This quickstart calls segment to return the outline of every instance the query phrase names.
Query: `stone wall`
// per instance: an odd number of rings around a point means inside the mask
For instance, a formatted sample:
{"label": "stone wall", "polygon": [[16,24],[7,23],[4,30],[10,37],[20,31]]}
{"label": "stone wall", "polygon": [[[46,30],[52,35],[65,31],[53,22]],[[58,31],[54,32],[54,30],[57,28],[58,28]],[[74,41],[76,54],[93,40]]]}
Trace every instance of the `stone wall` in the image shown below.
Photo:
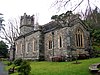
{"label": "stone wall", "polygon": [[[90,44],[89,39],[89,32],[81,25],[83,24],[78,23],[76,24],[72,27],[70,28],[71,36],[71,48],[77,51],[78,51],[78,53],[82,54],[86,54],[86,52],[88,56],[88,52],[85,50],[89,49],[89,42]],[[75,40],[76,42],[75,37],[75,32],[77,28],[78,28],[82,29],[83,33],[83,44],[84,46],[80,48],[78,47],[76,47]]]}
{"label": "stone wall", "polygon": [[[73,36],[75,36],[75,32],[77,28],[81,28],[83,32],[84,40],[84,48],[89,47],[89,43],[87,43],[88,41],[89,36],[89,32],[80,24],[78,24],[80,23],[76,24],[72,27],[70,28],[72,29],[70,29],[72,33],[71,32],[72,36],[72,42],[76,41],[75,40],[75,37]],[[71,43],[74,45],[75,47],[75,43]],[[74,37],[74,38],[73,38],[73,37]]]}
{"label": "stone wall", "polygon": [[[67,41],[66,37],[67,39],[67,31],[68,27],[63,28],[59,29],[46,33],[45,36],[45,59],[47,60],[51,60],[49,59],[53,56],[59,56],[61,55],[62,56],[67,55],[67,45],[68,45]],[[53,40],[54,39],[54,48],[50,49],[48,47],[48,42],[51,38]],[[62,46],[63,47],[59,48],[58,43],[58,37],[61,36],[62,38]],[[54,38],[53,36],[52,32],[54,32]],[[54,55],[53,54],[54,52]]]}
{"label": "stone wall", "polygon": [[[43,45],[42,41],[41,41],[42,39],[41,39],[41,36],[42,35],[40,31],[34,32],[33,34],[30,34],[30,35],[21,38],[21,39],[19,39],[16,41],[16,46],[18,46],[19,45],[19,47],[15,49],[18,49],[16,50],[16,58],[23,58],[23,59],[32,59],[32,60],[39,60],[39,57],[40,57],[40,51],[42,52],[45,49],[41,48],[41,43],[42,43],[42,45]],[[21,44],[22,44],[22,48],[21,48]],[[33,41],[34,41],[34,44],[33,44]],[[29,44],[29,47],[28,47],[28,44]],[[41,54],[42,56],[43,54]],[[33,46],[33,45],[35,45]],[[33,48],[33,47],[35,47]],[[28,49],[30,49],[28,50]],[[41,43],[40,43],[41,42]],[[18,44],[17,44],[18,43]]]}
{"label": "stone wall", "polygon": [[20,35],[24,35],[28,33],[33,31],[34,30],[34,26],[22,25],[24,26],[20,27]]}
{"label": "stone wall", "polygon": [[[89,48],[89,38],[88,40],[89,36],[89,32],[87,31],[86,30],[80,23],[75,24],[74,26],[70,27],[66,27],[54,30],[54,31],[49,32],[45,34],[45,39],[44,37],[45,41],[45,59],[47,60],[51,60],[49,59],[53,56],[69,56],[69,52],[70,54],[72,50],[75,50],[73,51],[78,50],[82,53],[86,53],[85,52],[87,53],[85,50]],[[84,38],[83,37],[84,41],[84,47],[82,48],[77,48],[75,44],[75,40],[76,42],[75,37],[75,30],[79,27],[83,30]],[[58,47],[58,42],[59,44],[58,40],[58,36],[62,36],[63,47],[61,48]],[[47,42],[51,39],[52,41],[54,38],[54,48],[50,49],[48,47],[48,43],[50,42]],[[54,35],[51,33],[54,32]]]}

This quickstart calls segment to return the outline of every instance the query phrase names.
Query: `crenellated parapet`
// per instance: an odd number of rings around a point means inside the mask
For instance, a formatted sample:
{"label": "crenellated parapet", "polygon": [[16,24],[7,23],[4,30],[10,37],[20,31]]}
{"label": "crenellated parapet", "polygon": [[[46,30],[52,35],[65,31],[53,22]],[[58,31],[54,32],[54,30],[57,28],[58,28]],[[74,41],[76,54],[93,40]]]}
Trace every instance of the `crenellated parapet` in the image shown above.
{"label": "crenellated parapet", "polygon": [[21,16],[20,22],[20,26],[26,25],[30,25],[33,26],[34,24],[34,15],[31,16],[26,14],[25,12],[23,16]]}

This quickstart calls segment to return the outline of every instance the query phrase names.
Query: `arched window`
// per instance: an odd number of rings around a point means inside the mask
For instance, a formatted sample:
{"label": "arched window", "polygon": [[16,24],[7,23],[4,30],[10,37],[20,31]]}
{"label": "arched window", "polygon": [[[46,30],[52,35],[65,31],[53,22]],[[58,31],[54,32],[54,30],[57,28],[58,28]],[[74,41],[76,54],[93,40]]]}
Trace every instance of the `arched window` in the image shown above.
{"label": "arched window", "polygon": [[21,42],[20,46],[21,54],[23,54],[23,50],[22,52],[23,49],[23,46]]}
{"label": "arched window", "polygon": [[76,43],[76,47],[84,47],[84,43],[83,32],[81,28],[79,28],[76,30],[75,37]]}
{"label": "arched window", "polygon": [[62,48],[63,46],[62,36],[58,36],[58,48]]}
{"label": "arched window", "polygon": [[25,48],[27,54],[28,52],[28,41],[25,42]]}
{"label": "arched window", "polygon": [[32,50],[32,42],[30,40],[27,45],[27,52],[31,52]]}
{"label": "arched window", "polygon": [[18,52],[18,42],[16,42],[16,55]]}
{"label": "arched window", "polygon": [[32,44],[33,42],[33,52],[37,51],[36,50],[36,40],[34,38]]}
{"label": "arched window", "polygon": [[58,46],[62,47],[62,37],[60,35],[59,40],[60,42],[59,43],[60,45]]}
{"label": "arched window", "polygon": [[30,52],[31,50],[31,43],[29,41],[27,46],[28,46],[27,52]]}
{"label": "arched window", "polygon": [[49,49],[52,49],[52,44],[53,46],[52,41],[52,40],[47,41],[49,42],[48,45]]}

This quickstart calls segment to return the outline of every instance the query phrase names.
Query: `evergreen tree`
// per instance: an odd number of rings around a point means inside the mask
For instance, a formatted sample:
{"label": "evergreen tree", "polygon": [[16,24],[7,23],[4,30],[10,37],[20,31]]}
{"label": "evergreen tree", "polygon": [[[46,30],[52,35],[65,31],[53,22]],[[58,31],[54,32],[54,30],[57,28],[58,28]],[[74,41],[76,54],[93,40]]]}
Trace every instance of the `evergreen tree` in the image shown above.
{"label": "evergreen tree", "polygon": [[88,11],[88,15],[86,15],[85,22],[90,28],[89,31],[90,29],[90,35],[92,43],[92,47],[93,46],[95,45],[100,46],[100,10],[96,7],[94,10]]}
{"label": "evergreen tree", "polygon": [[0,41],[0,55],[4,57],[7,57],[8,53],[8,48],[7,50],[8,46],[2,41]]}

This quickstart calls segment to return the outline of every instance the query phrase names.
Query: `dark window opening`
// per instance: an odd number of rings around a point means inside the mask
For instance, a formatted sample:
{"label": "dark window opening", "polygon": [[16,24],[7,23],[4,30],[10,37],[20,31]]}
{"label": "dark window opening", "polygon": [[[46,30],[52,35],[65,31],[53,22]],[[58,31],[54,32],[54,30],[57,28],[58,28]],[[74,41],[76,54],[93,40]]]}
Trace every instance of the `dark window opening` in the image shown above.
{"label": "dark window opening", "polygon": [[62,47],[62,39],[60,35],[60,47]]}
{"label": "dark window opening", "polygon": [[52,41],[50,39],[49,44],[49,49],[52,49]]}

